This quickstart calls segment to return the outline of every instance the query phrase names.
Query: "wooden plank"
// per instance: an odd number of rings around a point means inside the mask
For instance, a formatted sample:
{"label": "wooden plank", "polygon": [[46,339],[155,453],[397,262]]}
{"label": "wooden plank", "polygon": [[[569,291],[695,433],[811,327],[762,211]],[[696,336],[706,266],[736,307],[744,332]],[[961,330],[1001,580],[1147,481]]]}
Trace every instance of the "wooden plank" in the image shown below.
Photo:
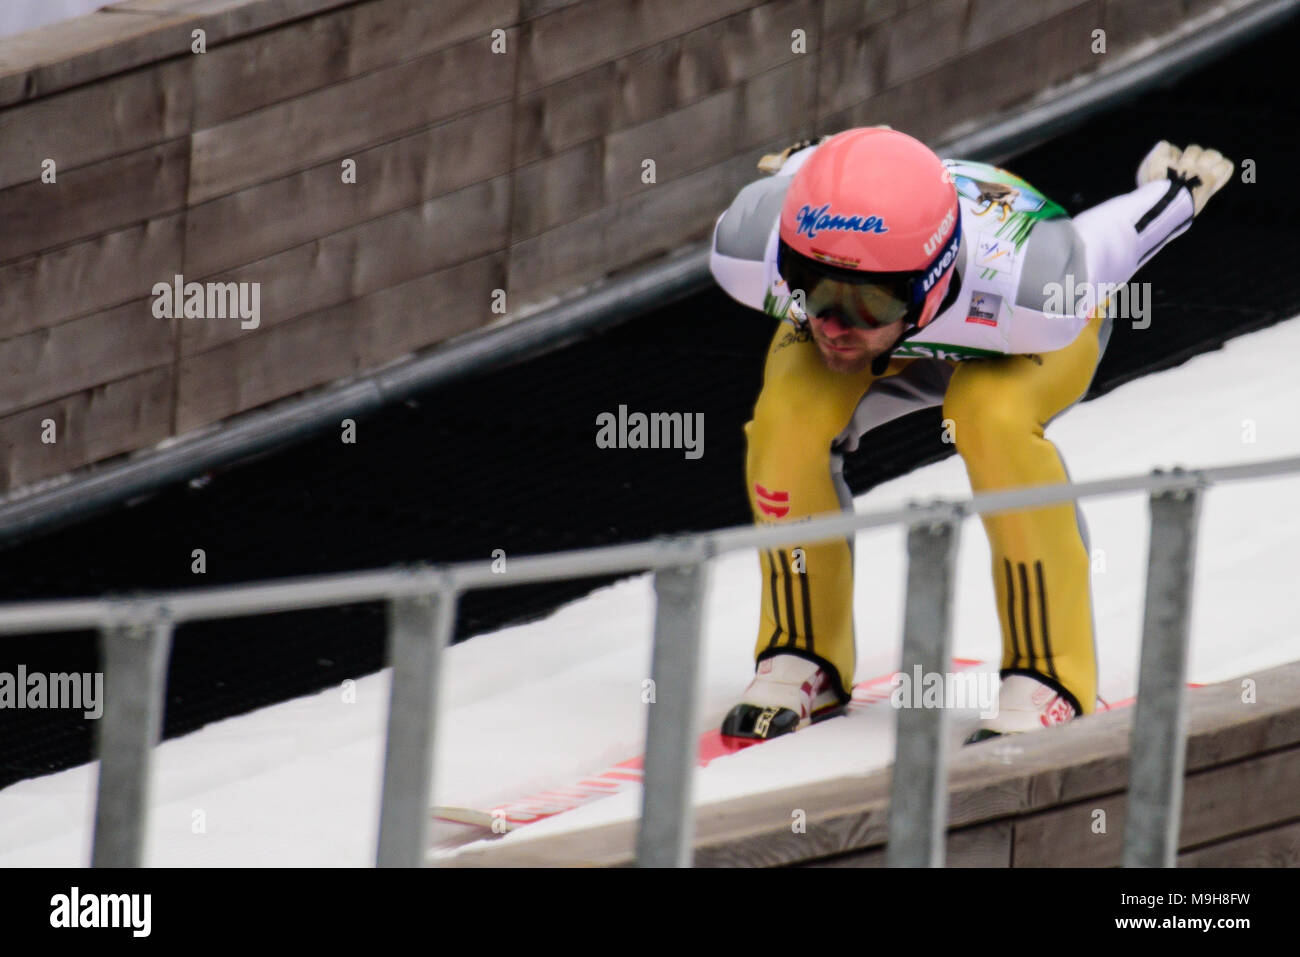
{"label": "wooden plank", "polygon": [[[1277,819],[1295,811],[1298,792],[1292,769],[1300,765],[1300,752],[1293,751],[1195,775],[1187,783],[1190,805],[1180,844],[1192,843],[1195,833],[1231,833],[1265,825],[1260,831],[1240,838],[1230,836],[1179,856],[1179,866],[1292,866],[1300,862],[1300,822],[1273,827]],[[1088,866],[1109,867],[1120,864],[1127,803],[1125,794],[1117,794],[997,824],[1014,828],[1014,865],[1020,867]],[[885,850],[881,847],[814,864],[818,866],[883,866]],[[963,866],[954,837],[978,828],[952,832],[949,844],[949,866]],[[1275,797],[1262,809],[1256,792],[1271,793]],[[979,862],[973,866],[1011,866],[1010,856],[1006,862]],[[1291,773],[1290,781],[1278,781],[1278,773]],[[1105,830],[1098,830],[1098,821],[1104,820]]]}
{"label": "wooden plank", "polygon": [[0,110],[0,138],[6,146],[0,153],[0,188],[40,179],[46,159],[53,159],[60,175],[81,166],[186,135],[189,125],[192,57],[168,61],[90,85]]}
{"label": "wooden plank", "polygon": [[1131,48],[1150,38],[1166,35],[1184,22],[1186,13],[1180,0],[1106,0],[1104,18],[1096,24],[1106,31],[1108,55]]}
{"label": "wooden plank", "polygon": [[232,39],[335,7],[351,4],[357,0],[133,0],[81,17],[63,21],[0,40],[0,107],[91,82],[138,67],[190,53],[192,29],[205,29],[209,48]]}
{"label": "wooden plank", "polygon": [[976,827],[950,831],[947,845],[946,866],[958,868],[977,867],[1011,867],[1012,836],[1013,830],[1010,822],[1000,821]]}
{"label": "wooden plank", "polygon": [[193,20],[207,32],[209,45],[227,42],[237,37],[273,28],[279,25],[322,14],[336,8],[354,5],[364,0],[114,0],[111,13],[160,17],[183,15]]}
{"label": "wooden plank", "polygon": [[232,342],[199,355],[182,359],[178,365],[177,435],[216,422],[238,412],[361,372],[359,328],[355,313],[358,309],[355,302],[278,325],[261,334],[250,332]]}
{"label": "wooden plank", "polygon": [[47,25],[30,31],[0,39],[0,106],[7,106],[92,82],[115,74],[189,53],[188,17],[182,15],[143,17],[117,14],[100,10],[88,15]]}
{"label": "wooden plank", "polygon": [[203,130],[239,115],[467,40],[475,37],[486,46],[491,29],[514,26],[518,17],[518,0],[441,0],[434,11],[427,0],[386,0],[347,7],[236,40],[210,51],[195,62],[195,127]]}
{"label": "wooden plank", "polygon": [[511,239],[517,241],[598,210],[606,202],[602,186],[604,153],[601,141],[591,140],[579,146],[517,169],[513,176],[513,191]]}
{"label": "wooden plank", "polygon": [[[352,155],[480,106],[510,97],[514,73],[507,58],[493,54],[484,38],[478,38],[282,102],[209,128],[194,132],[189,200],[194,205],[334,159]],[[500,141],[502,150],[509,151],[509,133]]]}
{"label": "wooden plank", "polygon": [[170,363],[174,359],[173,322],[152,317],[150,299],[143,299],[0,342],[0,415]]}
{"label": "wooden plank", "polygon": [[[479,260],[491,252],[503,249],[506,244],[509,178],[500,176],[448,193],[391,217],[364,224],[357,234],[358,254],[354,262],[354,293],[363,295],[430,273],[454,275],[446,270],[451,266],[471,259]],[[483,261],[498,262],[494,257]]]}
{"label": "wooden plank", "polygon": [[1017,819],[1013,837],[1013,860],[1016,867],[1114,867],[1121,863],[1124,831],[1127,817],[1127,794],[1119,793]]}
{"label": "wooden plank", "polygon": [[1178,857],[1178,867],[1225,867],[1300,867],[1300,820],[1284,825],[1233,838],[1180,853]]}
{"label": "wooden plank", "polygon": [[[4,464],[0,479],[0,489],[6,492],[67,472],[84,465],[155,444],[169,436],[173,396],[171,365],[167,365],[70,395],[0,419],[0,453]],[[51,444],[42,443],[43,420],[54,420],[56,441]]]}
{"label": "wooden plank", "polygon": [[481,328],[502,317],[491,312],[492,290],[504,288],[505,266],[504,253],[496,252],[417,279],[382,290],[365,299],[365,329],[363,363],[366,368],[374,368],[424,348]]}
{"label": "wooden plank", "polygon": [[878,93],[884,88],[884,68],[887,50],[889,24],[885,23],[845,36],[829,35],[819,54],[819,65],[817,107],[820,112],[826,113],[845,109]]}
{"label": "wooden plank", "polygon": [[809,0],[779,0],[740,12],[672,38],[656,46],[640,49],[616,61],[617,79],[612,123],[615,129],[642,123],[683,107],[725,89],[795,63],[809,61],[812,57],[792,51],[792,31],[798,27],[808,32],[808,51],[817,49],[817,12]]}
{"label": "wooden plank", "polygon": [[233,342],[180,361],[176,429],[179,434],[240,412],[374,367],[420,347],[482,325],[497,317],[490,312],[490,290],[500,286],[504,268],[499,252],[258,332],[249,332]]}
{"label": "wooden plank", "polygon": [[183,232],[183,214],[177,213],[100,235],[94,238],[0,266],[0,340],[147,296],[155,282],[180,272]]}
{"label": "wooden plank", "polygon": [[521,38],[520,91],[527,92],[584,71],[603,62],[662,41],[755,5],[754,0],[718,0],[705,4],[692,0],[657,0],[653,4],[635,0],[588,0],[541,16],[531,21]]}
{"label": "wooden plank", "polygon": [[[1269,828],[1294,818],[1300,803],[1300,749],[1288,749],[1188,775],[1185,782],[1180,847],[1216,842],[1250,830]],[[1015,822],[1014,855],[1016,866],[1116,866],[1120,863],[1127,806],[1126,793],[1095,801],[1051,810]],[[1094,830],[1094,814],[1105,812],[1106,832]]]}
{"label": "wooden plank", "polygon": [[521,6],[520,15],[521,19],[532,19],[547,13],[553,12],[564,7],[586,2],[586,0],[521,0]]}
{"label": "wooden plank", "polygon": [[[769,141],[793,139],[799,123],[811,114],[814,104],[814,62],[807,57],[769,71],[741,85],[730,88],[654,120],[608,135],[605,139],[605,195],[610,201],[663,188],[663,184]],[[655,160],[657,183],[646,184],[642,178],[644,160]]]}
{"label": "wooden plank", "polygon": [[[825,858],[852,850],[882,845],[887,836],[888,777],[881,774],[870,774],[757,795],[738,801],[696,807],[695,866],[774,866]],[[633,861],[637,821],[622,821],[553,837],[512,841],[508,838],[481,849],[466,850],[450,860],[450,866],[625,866]],[[792,810],[803,810],[807,830],[797,834],[791,829]]]}
{"label": "wooden plank", "polygon": [[[1001,112],[1050,86],[1097,68],[1097,59],[1086,46],[1072,42],[1081,30],[1085,36],[1101,15],[1096,2],[1070,10],[1033,28],[1033,41],[1019,35],[997,41],[982,49],[947,60],[922,75],[895,86],[887,74],[883,83],[890,88],[844,107],[844,97],[826,81],[822,86],[818,110],[820,128],[833,132],[853,126],[888,123],[930,143],[978,116],[990,120]],[[838,76],[854,65],[841,59],[827,66],[827,72]],[[849,48],[836,48],[835,57],[857,55]],[[972,76],[982,77],[979,83],[969,82]]]}
{"label": "wooden plank", "polygon": [[1026,812],[1032,809],[1113,792],[1126,787],[1128,771],[1127,753],[1131,731],[1131,716],[1126,712],[1090,716],[1087,722],[1050,729],[1030,740],[997,740],[978,748],[963,748],[954,755],[949,776],[951,795],[950,822],[963,823]]}
{"label": "wooden plank", "polygon": [[[1096,28],[1102,15],[1099,2],[1074,5],[1061,14],[1038,23],[1022,33],[1000,39],[966,54],[960,61],[968,66],[967,76],[976,71],[981,78],[980,84],[966,83],[967,87],[988,84],[986,89],[998,91],[995,108],[1004,108],[1040,94],[1043,90],[1079,75],[1098,71],[1100,58],[1091,51],[1091,31]],[[978,110],[967,94],[962,98],[970,103],[971,115],[988,114],[990,105],[986,100]],[[1026,85],[1025,75],[1036,77],[1036,82]]]}
{"label": "wooden plank", "polygon": [[[945,853],[945,866],[957,868],[966,867],[1011,867],[1012,825],[1010,821],[998,821],[976,827],[954,830],[949,833]],[[852,852],[841,856],[798,864],[799,867],[833,868],[885,867],[887,853],[884,845],[871,849]]]}
{"label": "wooden plank", "polygon": [[331,162],[191,208],[186,222],[186,271],[196,276],[214,274],[267,256],[508,171],[510,105],[505,102],[356,154],[357,184],[342,184],[339,163]]}
{"label": "wooden plank", "polygon": [[1180,846],[1208,843],[1249,830],[1261,828],[1294,819],[1300,807],[1300,748],[1292,748],[1198,773],[1188,777],[1185,789]]}
{"label": "wooden plank", "polygon": [[1226,4],[1221,0],[1185,0],[1184,6],[1185,14],[1184,23],[1195,18],[1208,17],[1214,19],[1226,14],[1233,8],[1240,8],[1248,4],[1251,0],[1231,0]]}
{"label": "wooden plank", "polygon": [[897,15],[904,7],[904,0],[876,0],[870,3],[863,3],[859,0],[822,0],[822,35],[829,41],[844,37]]}
{"label": "wooden plank", "polygon": [[[1193,691],[1196,708],[1189,709],[1187,770],[1200,770],[1236,761],[1247,755],[1290,748],[1300,742],[1300,712],[1284,705],[1300,701],[1300,665],[1294,664],[1261,670]],[[1242,677],[1248,677],[1255,682],[1256,701],[1248,703],[1242,700]]]}
{"label": "wooden plank", "polygon": [[615,63],[609,62],[571,78],[517,98],[515,120],[513,126],[513,150],[516,164],[525,164],[602,136],[614,127],[613,116],[619,89]]}
{"label": "wooden plank", "polygon": [[519,97],[515,133],[516,163],[528,163],[614,131],[650,121],[772,69],[806,57],[791,50],[791,31],[800,27],[810,32],[809,50],[816,49],[816,13],[810,0],[778,0],[744,11],[601,64],[582,73]]}
{"label": "wooden plank", "polygon": [[55,184],[25,183],[0,191],[0,221],[6,225],[0,233],[0,263],[171,213],[183,205],[187,151],[186,140],[180,139],[61,173]]}
{"label": "wooden plank", "polygon": [[[299,316],[354,299],[505,247],[509,176],[500,176],[331,234],[214,277],[224,282],[261,282],[261,329],[265,329]],[[194,355],[246,335],[236,322],[182,322],[181,327],[181,356]]]}
{"label": "wooden plank", "polygon": [[[967,0],[933,0],[921,6],[914,6],[889,22],[887,33],[889,42],[885,70],[885,86],[897,86],[957,57],[963,50]],[[998,88],[986,85],[985,91]]]}
{"label": "wooden plank", "polygon": [[[1033,4],[1026,4],[1019,0],[971,0],[969,19],[966,29],[966,49],[973,50],[1029,29],[1070,9],[1082,6],[1092,6],[1091,0],[1041,0]],[[1090,31],[1077,37],[1075,41],[1090,47],[1092,40]]]}
{"label": "wooden plank", "polygon": [[[950,826],[956,829],[1041,811],[1045,813],[1015,822],[1015,864],[1025,859],[1051,861],[1040,848],[1056,847],[1048,838],[1034,838],[1033,821],[1055,814],[1079,816],[1098,806],[1108,811],[1108,832],[1116,842],[1122,837],[1122,792],[1127,786],[1127,754],[1133,709],[1122,709],[1018,739],[959,749],[950,760]],[[888,769],[697,808],[696,862],[702,866],[781,865],[883,846],[887,837]],[[1224,789],[1245,773],[1270,784],[1277,796],[1256,798],[1257,805],[1204,814],[1195,811],[1196,798],[1189,798],[1189,841],[1212,839],[1215,814],[1232,818],[1251,813],[1259,822],[1277,818],[1279,803],[1295,805],[1300,761],[1253,757],[1262,741],[1275,755],[1300,746],[1300,695],[1293,693],[1300,679],[1300,661],[1258,673],[1259,703],[1242,708],[1239,683],[1234,680],[1191,691],[1189,710],[1188,788],[1216,785],[1218,777],[1194,786],[1196,776],[1226,773]],[[551,838],[499,842],[487,848],[464,852],[452,861],[457,866],[505,866],[574,863],[608,866],[629,863],[635,841],[636,821],[615,823]],[[1104,839],[1094,839],[1088,831],[1071,851],[1088,861],[1109,853]],[[807,833],[794,835],[789,827],[793,808],[806,811]],[[1230,771],[1238,765],[1206,764],[1210,760],[1258,763],[1255,771]],[[1218,746],[1206,745],[1201,738],[1224,737]]]}
{"label": "wooden plank", "polygon": [[644,191],[581,218],[516,243],[511,246],[509,286],[513,310],[571,291],[575,286],[610,272],[646,261],[690,241],[706,236],[727,197],[759,175],[753,167],[761,152],[789,144],[783,136],[757,148],[748,155],[737,157]]}

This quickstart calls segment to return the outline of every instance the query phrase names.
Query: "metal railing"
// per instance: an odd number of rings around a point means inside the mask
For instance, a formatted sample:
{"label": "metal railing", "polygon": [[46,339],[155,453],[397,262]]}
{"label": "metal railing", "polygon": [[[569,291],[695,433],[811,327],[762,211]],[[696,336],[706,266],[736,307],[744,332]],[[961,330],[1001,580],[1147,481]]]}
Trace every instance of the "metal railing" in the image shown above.
{"label": "metal railing", "polygon": [[[900,523],[909,527],[902,671],[943,674],[951,659],[951,613],[960,525],[968,516],[1042,507],[1092,497],[1138,491],[1150,492],[1151,529],[1138,696],[1133,728],[1124,863],[1131,866],[1173,866],[1177,845],[1184,762],[1187,640],[1198,517],[1203,490],[1216,483],[1300,473],[1300,457],[1249,464],[1021,488],[870,513],[835,513],[795,523],[740,527],[642,542],[512,559],[508,574],[495,573],[489,561],[373,571],[113,599],[58,600],[0,606],[0,634],[99,629],[105,670],[105,701],[97,747],[100,761],[92,854],[93,866],[136,866],[141,863],[146,829],[152,749],[159,740],[167,660],[174,626],[186,622],[380,601],[388,604],[388,660],[393,669],[377,855],[379,866],[419,866],[426,861],[440,664],[454,625],[459,596],[468,590],[652,570],[656,601],[652,674],[657,697],[648,719],[643,800],[637,855],[642,866],[687,866],[693,849],[692,787],[703,617],[709,559],[719,554],[762,547],[814,544]],[[887,860],[894,866],[942,866],[947,823],[946,708],[899,709]]]}

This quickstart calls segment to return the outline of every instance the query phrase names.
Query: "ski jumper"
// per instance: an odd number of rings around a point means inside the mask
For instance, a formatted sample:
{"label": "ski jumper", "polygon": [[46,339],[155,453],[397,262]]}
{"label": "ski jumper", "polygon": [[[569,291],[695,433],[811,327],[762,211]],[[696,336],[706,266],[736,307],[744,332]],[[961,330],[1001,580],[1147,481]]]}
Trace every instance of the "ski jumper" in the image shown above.
{"label": "ski jumper", "polygon": [[[779,213],[791,177],[817,146],[793,154],[776,175],[746,185],[716,223],[710,267],[719,285],[737,301],[781,319],[767,353],[762,388],[746,430],[746,484],[755,522],[790,522],[853,505],[843,474],[843,458],[873,428],[918,409],[939,406],[975,493],[1069,481],[1064,460],[1044,433],[1053,420],[1086,394],[1111,333],[1104,284],[1119,285],[1193,220],[1190,192],[1171,181],[1155,181],[1071,218],[1022,179],[987,164],[945,159],[960,198],[962,235],[954,280],[938,315],[871,370],[849,375],[827,369],[798,306],[776,270]],[[1097,685],[1088,537],[1083,515],[1074,503],[981,517],[992,550],[992,571],[1002,635],[1001,674],[1028,673],[1064,694],[1081,714],[1094,712]],[[827,667],[842,701],[850,695],[855,664],[852,539],[802,546],[802,573],[797,570],[793,547],[760,549],[763,604],[754,655],[797,654]]]}

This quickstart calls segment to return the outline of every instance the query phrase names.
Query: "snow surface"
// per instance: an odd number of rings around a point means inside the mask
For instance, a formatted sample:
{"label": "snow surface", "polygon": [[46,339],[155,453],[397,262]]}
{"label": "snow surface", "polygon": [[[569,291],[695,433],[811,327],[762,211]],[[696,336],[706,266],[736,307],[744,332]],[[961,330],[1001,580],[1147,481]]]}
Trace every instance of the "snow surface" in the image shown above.
{"label": "snow surface", "polygon": [[[155,866],[369,866],[374,860],[389,674],[385,671],[356,682],[214,724],[157,748],[146,861]],[[546,789],[567,786],[641,752],[645,718],[640,685],[650,672],[651,580],[643,576],[613,585],[559,610],[545,620],[484,635],[450,649],[445,676],[435,775],[435,803],[484,809]],[[1300,321],[1292,320],[1238,339],[1167,372],[1142,378],[1063,415],[1050,430],[1076,481],[1139,473],[1157,466],[1200,467],[1300,455],[1299,386],[1285,357],[1300,354]],[[1300,477],[1250,481],[1209,490],[1203,505],[1191,634],[1190,681],[1207,684],[1299,659],[1300,511],[1294,508]],[[892,755],[893,714],[876,705],[715,762],[695,776],[696,800],[704,802],[881,767]],[[1146,496],[1129,494],[1084,502],[1094,556],[1094,602],[1103,699],[1113,701],[1134,695],[1148,536]],[[88,861],[95,764],[0,789],[0,866],[75,866]],[[700,731],[715,726],[749,681],[758,611],[759,568],[752,553],[715,560],[707,612]],[[859,643],[858,681],[889,673],[899,665],[904,584],[903,532],[897,529],[860,534],[857,544],[859,573],[855,600]],[[954,652],[958,656],[996,662],[1000,647],[986,540],[977,521],[968,521],[961,532]],[[957,456],[876,488],[856,503],[860,511],[938,496],[967,497],[970,491],[962,462]],[[637,814],[641,794],[635,785],[619,794],[521,829],[501,840],[518,841]],[[955,738],[972,719],[967,714],[952,722]]]}

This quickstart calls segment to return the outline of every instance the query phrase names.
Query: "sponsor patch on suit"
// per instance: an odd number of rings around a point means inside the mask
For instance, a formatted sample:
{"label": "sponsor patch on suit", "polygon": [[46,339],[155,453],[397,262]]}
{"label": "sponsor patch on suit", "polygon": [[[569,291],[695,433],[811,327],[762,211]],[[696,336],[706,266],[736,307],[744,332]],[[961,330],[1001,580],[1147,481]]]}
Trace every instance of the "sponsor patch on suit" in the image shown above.
{"label": "sponsor patch on suit", "polygon": [[[1015,244],[1008,240],[985,234],[980,237],[977,246],[974,267],[978,270],[991,270],[996,272],[1011,273],[1015,260]],[[985,274],[983,278],[992,278],[991,274]]]}
{"label": "sponsor patch on suit", "polygon": [[990,326],[996,326],[998,313],[1001,307],[1002,300],[1001,296],[984,292],[974,292],[971,297],[970,304],[967,311],[966,322]]}

